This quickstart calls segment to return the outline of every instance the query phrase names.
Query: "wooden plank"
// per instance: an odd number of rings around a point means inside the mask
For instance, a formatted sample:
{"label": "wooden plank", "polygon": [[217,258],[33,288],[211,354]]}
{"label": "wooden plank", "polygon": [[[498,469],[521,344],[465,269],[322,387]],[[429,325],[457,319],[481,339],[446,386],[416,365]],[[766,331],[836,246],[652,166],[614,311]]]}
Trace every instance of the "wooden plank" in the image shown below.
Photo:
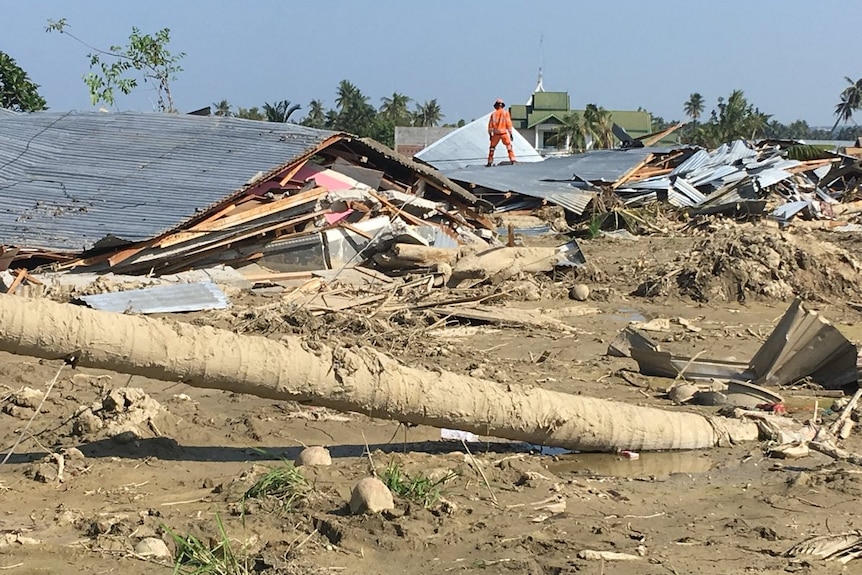
{"label": "wooden plank", "polygon": [[115,252],[106,259],[110,267],[114,267],[116,265],[142,251],[145,247],[141,247],[131,248]]}
{"label": "wooden plank", "polygon": [[213,231],[219,231],[283,211],[312,200],[324,194],[326,189],[321,187],[317,187],[283,199],[273,201],[257,207],[246,210],[241,213],[204,224],[198,225],[163,239],[157,245],[163,249],[189,240],[195,239]]}
{"label": "wooden plank", "polygon": [[652,168],[650,169],[644,169],[639,172],[629,179],[629,182],[638,182],[650,178],[658,176],[666,175],[672,172],[674,168]]}
{"label": "wooden plank", "polygon": [[347,222],[339,222],[338,227],[344,228],[352,232],[365,238],[366,239],[370,240],[374,237],[367,232],[360,229]]}
{"label": "wooden plank", "polygon": [[29,282],[38,285],[43,285],[43,282],[36,278],[30,274],[25,270],[25,279]]}
{"label": "wooden plank", "polygon": [[21,283],[27,274],[26,269],[22,268],[17,271],[17,275],[8,289],[6,293],[9,294],[14,294],[18,287]]}
{"label": "wooden plank", "polygon": [[428,222],[412,215],[394,205],[386,198],[372,191],[370,194],[371,195],[392,211],[393,216],[397,214],[410,224],[418,226],[425,226],[431,224]]}
{"label": "wooden plank", "polygon": [[284,177],[280,181],[278,186],[282,187],[286,186],[292,179],[304,166],[308,162],[307,161],[300,162],[288,170]]}
{"label": "wooden plank", "polygon": [[[321,210],[319,211],[305,214],[294,219],[276,223],[262,228],[251,230],[236,236],[232,236],[208,245],[203,246],[197,249],[188,251],[183,257],[203,253],[235,243],[255,236],[264,235],[270,232],[298,225],[326,214],[329,210]],[[319,233],[319,229],[312,232],[301,232],[304,233]]]}
{"label": "wooden plank", "polygon": [[665,137],[671,134],[678,129],[687,123],[681,122],[677,124],[657,133],[644,136],[637,141],[640,141],[647,147],[651,146],[658,142]]}
{"label": "wooden plank", "polygon": [[269,281],[273,282],[280,281],[288,281],[298,279],[312,279],[314,276],[314,271],[300,271],[296,272],[277,272],[265,274],[259,274],[244,276],[247,281],[254,282],[258,282]]}
{"label": "wooden plank", "polygon": [[627,181],[636,173],[645,166],[652,160],[654,156],[650,153],[641,161],[631,168],[618,179],[611,187],[611,188],[615,190],[621,186]]}

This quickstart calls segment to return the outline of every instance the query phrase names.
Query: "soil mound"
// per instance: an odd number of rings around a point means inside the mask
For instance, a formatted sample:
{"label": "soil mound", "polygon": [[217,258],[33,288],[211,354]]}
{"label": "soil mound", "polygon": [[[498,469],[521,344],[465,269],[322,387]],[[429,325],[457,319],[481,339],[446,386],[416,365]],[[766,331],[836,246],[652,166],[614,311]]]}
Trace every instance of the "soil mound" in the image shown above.
{"label": "soil mound", "polygon": [[706,238],[695,240],[691,249],[679,255],[672,261],[643,271],[641,281],[634,294],[641,296],[672,295],[676,294],[700,301],[745,301],[748,297],[773,300],[788,300],[798,296],[808,300],[823,301],[835,298],[853,299],[862,280],[862,264],[847,251],[831,243],[820,241],[810,234],[798,235],[756,225],[729,225],[708,230]]}

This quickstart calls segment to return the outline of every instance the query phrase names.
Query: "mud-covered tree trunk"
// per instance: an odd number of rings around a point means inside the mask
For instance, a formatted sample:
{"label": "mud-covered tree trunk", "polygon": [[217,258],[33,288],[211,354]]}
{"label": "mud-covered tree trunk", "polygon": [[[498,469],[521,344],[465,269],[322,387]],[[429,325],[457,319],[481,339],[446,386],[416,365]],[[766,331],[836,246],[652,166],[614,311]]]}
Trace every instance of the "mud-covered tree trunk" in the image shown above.
{"label": "mud-covered tree trunk", "polygon": [[756,440],[756,425],[720,418],[709,419],[698,414],[667,411],[513,385],[509,386],[447,372],[412,368],[370,348],[332,348],[296,337],[284,337],[280,342],[257,336],[242,336],[224,330],[129,315],[97,311],[77,306],[0,294],[0,349],[13,353],[55,359],[76,352],[78,364],[191,385],[286,400],[416,424],[459,429],[485,435],[538,444],[587,451],[696,449],[715,446],[723,440]]}

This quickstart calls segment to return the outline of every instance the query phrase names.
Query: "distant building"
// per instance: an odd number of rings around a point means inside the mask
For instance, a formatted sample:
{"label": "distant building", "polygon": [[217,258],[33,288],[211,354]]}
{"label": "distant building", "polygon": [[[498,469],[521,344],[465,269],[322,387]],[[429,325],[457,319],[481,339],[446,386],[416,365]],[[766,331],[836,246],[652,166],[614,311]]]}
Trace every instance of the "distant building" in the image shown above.
{"label": "distant building", "polygon": [[[571,109],[568,92],[552,92],[544,91],[540,74],[538,85],[526,104],[509,106],[514,126],[540,153],[547,154],[567,151],[569,142],[557,142],[557,130],[563,123],[566,116],[573,113],[583,114],[583,110]],[[626,131],[634,140],[652,133],[652,118],[648,111],[611,111],[611,120]]]}
{"label": "distant building", "polygon": [[394,139],[395,143],[395,151],[408,157],[412,157],[421,150],[448,134],[457,129],[456,127],[406,127],[396,126]]}
{"label": "distant building", "polygon": [[[568,152],[568,142],[556,142],[557,128],[563,124],[566,116],[574,112],[582,115],[585,110],[571,109],[569,93],[565,92],[550,92],[543,89],[541,69],[538,82],[526,105],[513,105],[509,107],[515,129],[542,155],[550,155]],[[409,157],[413,156],[423,149],[456,129],[455,127],[396,127],[394,139],[396,151]],[[611,120],[623,129],[633,140],[652,133],[652,119],[650,113],[644,110],[630,111],[615,111],[611,110]]]}

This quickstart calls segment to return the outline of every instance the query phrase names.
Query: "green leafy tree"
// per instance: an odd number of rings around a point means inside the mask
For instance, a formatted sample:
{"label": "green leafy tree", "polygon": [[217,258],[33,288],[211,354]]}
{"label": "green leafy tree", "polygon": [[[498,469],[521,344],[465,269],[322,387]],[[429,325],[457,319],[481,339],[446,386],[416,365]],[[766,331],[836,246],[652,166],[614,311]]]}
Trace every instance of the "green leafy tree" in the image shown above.
{"label": "green leafy tree", "polygon": [[0,107],[20,112],[30,112],[42,110],[47,108],[45,99],[38,94],[38,85],[32,82],[24,70],[18,66],[15,60],[7,54],[0,50]]}
{"label": "green leafy tree", "polygon": [[763,113],[747,101],[742,90],[734,90],[727,99],[719,96],[716,108],[711,111],[709,121],[698,126],[692,137],[692,142],[708,147],[713,148],[725,143],[740,139],[755,139],[764,135],[768,129],[770,116]]}
{"label": "green leafy tree", "polygon": [[579,152],[585,150],[587,133],[586,127],[580,114],[574,111],[564,115],[561,119],[561,124],[557,126],[554,140],[557,147],[565,147],[568,142],[568,149],[573,152]]}
{"label": "green leafy tree", "polygon": [[409,125],[411,121],[411,115],[409,109],[409,105],[412,99],[404,94],[395,92],[390,96],[381,98],[382,104],[379,110],[379,114],[383,119],[392,121],[397,125],[402,126]]}
{"label": "green leafy tree", "polygon": [[212,106],[214,109],[214,115],[222,117],[229,117],[233,115],[231,109],[232,107],[228,100],[224,99],[216,103],[213,103]]}
{"label": "green leafy tree", "polygon": [[164,28],[153,35],[143,34],[137,27],[133,27],[126,46],[114,45],[107,50],[102,50],[89,45],[68,31],[69,26],[64,17],[56,21],[49,19],[46,31],[65,34],[92,50],[88,57],[90,61],[90,72],[84,76],[84,81],[90,92],[91,100],[94,105],[100,102],[115,106],[115,88],[128,96],[138,85],[139,76],[146,83],[152,84],[156,90],[158,110],[165,112],[175,112],[171,83],[176,80],[176,73],[183,71],[179,64],[185,53],[172,54],[168,49],[170,41],[170,28]]}
{"label": "green leafy tree", "polygon": [[257,106],[248,108],[239,107],[237,112],[236,117],[243,119],[255,120],[262,121],[266,119],[266,117]]}
{"label": "green leafy tree", "polygon": [[263,110],[266,120],[270,122],[285,123],[289,121],[290,116],[301,108],[301,106],[297,104],[292,106],[290,101],[286,100],[283,100],[271,105],[268,102],[264,103]]}
{"label": "green leafy tree", "polygon": [[367,136],[371,133],[377,113],[375,109],[369,102],[369,98],[362,93],[357,87],[347,80],[342,80],[337,89],[336,104],[339,108],[328,118],[327,127],[333,129],[347,132],[362,136]]}
{"label": "green leafy tree", "polygon": [[862,77],[854,82],[850,77],[844,77],[849,85],[840,93],[840,101],[835,107],[836,120],[830,132],[835,132],[838,124],[842,122],[846,123],[852,120],[853,113],[862,107]]}
{"label": "green leafy tree", "polygon": [[396,124],[393,120],[377,115],[370,127],[370,131],[363,135],[371,138],[392,148],[395,145],[394,140],[394,136]]}
{"label": "green leafy tree", "polygon": [[309,110],[305,118],[300,123],[305,126],[320,129],[325,128],[327,124],[326,111],[321,100],[313,99],[309,104]]}
{"label": "green leafy tree", "polygon": [[420,127],[432,127],[438,125],[444,116],[436,98],[429,101],[425,101],[422,105],[417,104],[416,109],[413,115],[413,125]]}

